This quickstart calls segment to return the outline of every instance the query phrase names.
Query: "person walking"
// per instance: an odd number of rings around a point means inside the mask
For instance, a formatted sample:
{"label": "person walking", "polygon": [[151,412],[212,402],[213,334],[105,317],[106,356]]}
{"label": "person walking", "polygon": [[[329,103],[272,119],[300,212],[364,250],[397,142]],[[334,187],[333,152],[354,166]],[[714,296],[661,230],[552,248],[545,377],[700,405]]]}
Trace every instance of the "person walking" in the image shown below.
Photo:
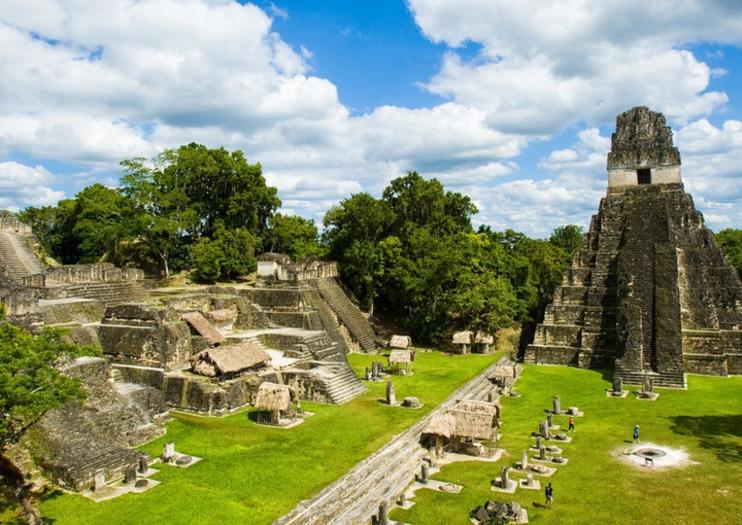
{"label": "person walking", "polygon": [[639,439],[639,425],[635,425],[633,429],[633,439],[635,443],[638,443]]}
{"label": "person walking", "polygon": [[570,432],[575,430],[575,426],[574,417],[572,416],[570,416],[568,420],[568,429]]}
{"label": "person walking", "polygon": [[550,508],[552,507],[553,499],[553,488],[550,482],[546,485],[545,492],[545,505]]}

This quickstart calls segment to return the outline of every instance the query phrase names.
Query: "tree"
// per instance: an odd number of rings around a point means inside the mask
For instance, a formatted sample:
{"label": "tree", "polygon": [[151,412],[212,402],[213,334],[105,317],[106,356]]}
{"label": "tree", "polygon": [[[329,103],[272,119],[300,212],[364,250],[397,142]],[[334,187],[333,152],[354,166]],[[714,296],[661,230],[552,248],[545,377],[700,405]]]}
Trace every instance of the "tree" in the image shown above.
{"label": "tree", "polygon": [[339,261],[342,278],[345,283],[368,309],[372,310],[374,301],[384,270],[384,260],[379,245],[388,235],[389,225],[393,213],[386,202],[376,199],[368,193],[359,193],[341,201],[339,205],[332,207],[324,217],[323,243],[328,247],[330,258]]}
{"label": "tree", "polygon": [[79,245],[81,241],[74,230],[76,218],[76,199],[66,199],[58,202],[57,206],[47,206],[39,208],[29,207],[18,213],[18,218],[31,226],[35,235],[47,254],[64,264],[73,264],[79,261],[80,257]]}
{"label": "tree", "polygon": [[120,252],[121,244],[130,232],[127,227],[131,213],[131,206],[126,197],[118,190],[109,188],[97,183],[87,187],[77,194],[73,213],[74,221],[73,232],[79,241],[78,248],[80,257],[78,262],[88,263],[97,262],[104,258],[116,263],[121,263]]}
{"label": "tree", "polygon": [[317,257],[323,255],[324,250],[318,241],[318,230],[313,220],[297,216],[291,216],[278,213],[270,217],[268,227],[265,234],[264,243],[264,248],[271,252],[284,253],[296,261],[307,257]]}
{"label": "tree", "polygon": [[398,234],[404,229],[414,226],[425,226],[439,234],[449,234],[471,230],[471,216],[477,213],[477,209],[468,197],[458,193],[446,192],[440,182],[436,179],[426,180],[416,172],[409,172],[406,176],[392,180],[383,193],[383,199],[388,205],[393,214],[390,218],[391,230]]}
{"label": "tree", "polygon": [[[263,235],[270,218],[280,205],[275,188],[266,185],[260,164],[249,164],[240,150],[229,152],[223,148],[210,149],[198,144],[190,144],[174,150],[167,150],[148,163],[142,157],[123,161],[122,192],[134,202],[133,230],[143,246],[147,247],[154,259],[158,260],[161,271],[168,278],[172,268],[186,267],[190,262],[188,256],[196,253],[205,258],[207,252],[216,252],[216,247],[205,249],[203,244],[216,237],[218,228],[228,231],[244,230],[257,238]],[[197,249],[189,249],[198,243],[203,245]]]}
{"label": "tree", "polygon": [[729,228],[721,231],[716,234],[716,239],[718,244],[731,264],[735,267],[741,279],[742,279],[742,230]]}
{"label": "tree", "polygon": [[60,372],[59,366],[73,357],[98,353],[93,347],[76,345],[66,341],[61,332],[46,330],[36,337],[22,328],[4,322],[0,327],[0,473],[12,483],[29,522],[34,524],[41,523],[39,514],[30,500],[30,487],[23,473],[8,453],[8,447],[19,441],[26,431],[46,413],[68,401],[83,398],[85,393],[78,378],[74,379]]}
{"label": "tree", "polygon": [[205,282],[212,282],[220,278],[227,279],[233,279],[241,275],[248,274],[256,269],[257,264],[254,254],[255,238],[242,227],[231,231],[219,225],[214,239],[202,238],[193,248],[194,276],[197,280]]}
{"label": "tree", "polygon": [[200,144],[191,143],[174,150],[168,150],[157,158],[157,175],[154,180],[162,186],[171,189],[181,188],[186,198],[183,204],[194,209],[200,220],[193,227],[192,235],[213,237],[219,223],[228,229],[245,228],[253,234],[260,236],[266,228],[269,219],[281,203],[277,196],[276,188],[267,186],[259,163],[249,164],[241,150],[230,152],[223,148],[210,149]]}
{"label": "tree", "polygon": [[154,166],[149,166],[143,158],[130,159],[122,162],[123,172],[121,180],[123,186],[122,191],[129,198],[132,205],[131,233],[137,245],[142,247],[140,259],[150,257],[157,261],[159,267],[166,279],[170,277],[173,257],[180,253],[182,264],[188,251],[186,246],[190,239],[188,232],[196,229],[199,219],[196,210],[191,206],[183,184],[178,177],[168,177],[157,167],[169,162],[172,156],[172,152],[165,152],[155,160]]}
{"label": "tree", "polygon": [[550,243],[562,249],[571,255],[579,248],[582,242],[583,234],[583,230],[581,226],[575,225],[565,225],[555,229],[549,239]]}

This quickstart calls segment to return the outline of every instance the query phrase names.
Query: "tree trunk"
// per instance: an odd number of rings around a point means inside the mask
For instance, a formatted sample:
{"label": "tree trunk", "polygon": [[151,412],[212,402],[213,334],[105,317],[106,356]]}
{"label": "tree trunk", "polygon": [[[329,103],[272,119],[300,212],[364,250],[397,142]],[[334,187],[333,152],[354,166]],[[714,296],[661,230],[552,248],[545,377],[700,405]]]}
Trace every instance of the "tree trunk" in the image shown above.
{"label": "tree trunk", "polygon": [[170,273],[167,255],[161,252],[159,254],[163,262],[165,277],[165,279],[169,279],[170,275]]}
{"label": "tree trunk", "polygon": [[0,475],[6,479],[10,485],[15,488],[15,493],[20,505],[23,509],[26,520],[29,525],[42,525],[41,516],[38,510],[33,504],[30,495],[31,484],[26,482],[25,477],[21,469],[14,463],[12,459],[0,451]]}

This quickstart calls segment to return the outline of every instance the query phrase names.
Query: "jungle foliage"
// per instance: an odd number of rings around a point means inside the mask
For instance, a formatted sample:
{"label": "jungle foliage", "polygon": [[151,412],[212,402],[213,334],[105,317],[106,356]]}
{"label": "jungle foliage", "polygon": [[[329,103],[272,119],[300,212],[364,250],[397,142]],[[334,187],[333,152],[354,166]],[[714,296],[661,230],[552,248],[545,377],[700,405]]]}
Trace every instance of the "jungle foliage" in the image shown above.
{"label": "jungle foliage", "polygon": [[353,195],[328,211],[324,219],[323,243],[327,246],[330,258],[339,261],[343,280],[365,307],[372,311],[375,305],[404,326],[418,341],[436,343],[448,338],[453,331],[466,328],[494,332],[498,329],[540,317],[582,237],[581,227],[571,225],[557,229],[549,240],[535,240],[515,231],[493,232],[488,226],[473,230],[471,219],[478,210],[469,198],[461,194],[445,190],[439,181],[425,179],[414,171],[392,181],[378,200],[366,192]]}
{"label": "jungle foliage", "polygon": [[195,279],[204,282],[235,278],[256,270],[255,254],[267,251],[284,253],[295,259],[326,257],[339,261],[343,280],[365,308],[373,312],[375,305],[421,342],[438,343],[460,328],[480,329],[493,332],[500,328],[539,319],[583,235],[580,226],[569,225],[556,229],[548,240],[536,240],[514,231],[494,232],[486,226],[475,230],[471,222],[478,209],[468,196],[446,190],[437,179],[428,180],[413,171],[390,182],[378,199],[367,193],[354,194],[327,211],[321,236],[313,220],[278,213],[281,204],[275,188],[266,184],[260,163],[250,164],[241,152],[190,144],[166,151],[150,161],[140,158],[123,161],[119,188],[93,184],[55,206],[28,208],[20,213],[20,219],[31,224],[39,240],[49,254],[65,264],[106,261],[122,266],[132,265],[167,278],[173,271],[190,270]]}

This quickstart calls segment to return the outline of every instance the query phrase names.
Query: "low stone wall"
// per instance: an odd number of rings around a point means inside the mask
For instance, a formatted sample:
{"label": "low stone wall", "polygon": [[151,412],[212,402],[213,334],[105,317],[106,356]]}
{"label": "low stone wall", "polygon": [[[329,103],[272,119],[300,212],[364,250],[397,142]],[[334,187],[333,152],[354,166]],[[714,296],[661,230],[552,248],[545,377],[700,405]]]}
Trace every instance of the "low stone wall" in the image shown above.
{"label": "low stone wall", "polygon": [[102,349],[116,362],[122,363],[169,368],[185,362],[191,357],[191,334],[188,325],[182,321],[174,310],[159,308],[152,308],[139,305],[126,304],[108,307],[99,329],[99,336]]}
{"label": "low stone wall", "polygon": [[[192,377],[176,372],[167,372],[163,369],[129,365],[113,365],[124,381],[153,387],[161,391],[165,402],[170,408],[201,413],[211,415],[224,415],[253,402],[260,383],[267,378],[254,375],[250,375],[227,381],[219,382],[198,377]],[[268,379],[275,381],[275,376]]]}
{"label": "low stone wall", "polygon": [[23,286],[41,288],[98,282],[139,281],[144,280],[144,271],[134,268],[119,268],[109,263],[98,263],[94,264],[86,264],[66,265],[61,267],[49,269],[43,273],[29,276],[23,278]]}
{"label": "low stone wall", "polygon": [[6,232],[15,233],[23,235],[32,235],[32,229],[30,225],[21,222],[14,216],[7,212],[2,212],[0,215],[0,232]]}
{"label": "low stone wall", "polygon": [[5,315],[9,317],[21,316],[38,313],[38,303],[41,295],[39,291],[30,289],[9,288],[5,289],[0,289],[0,301],[5,309]]}
{"label": "low stone wall", "polygon": [[505,357],[455,392],[433,412],[407,430],[393,438],[389,443],[354,467],[351,471],[310,499],[301,502],[294,510],[275,521],[273,525],[367,525],[378,512],[380,502],[386,502],[391,508],[399,496],[414,479],[419,470],[423,456],[427,451],[420,445],[422,432],[433,415],[452,406],[461,399],[485,399],[494,386],[490,378]]}

